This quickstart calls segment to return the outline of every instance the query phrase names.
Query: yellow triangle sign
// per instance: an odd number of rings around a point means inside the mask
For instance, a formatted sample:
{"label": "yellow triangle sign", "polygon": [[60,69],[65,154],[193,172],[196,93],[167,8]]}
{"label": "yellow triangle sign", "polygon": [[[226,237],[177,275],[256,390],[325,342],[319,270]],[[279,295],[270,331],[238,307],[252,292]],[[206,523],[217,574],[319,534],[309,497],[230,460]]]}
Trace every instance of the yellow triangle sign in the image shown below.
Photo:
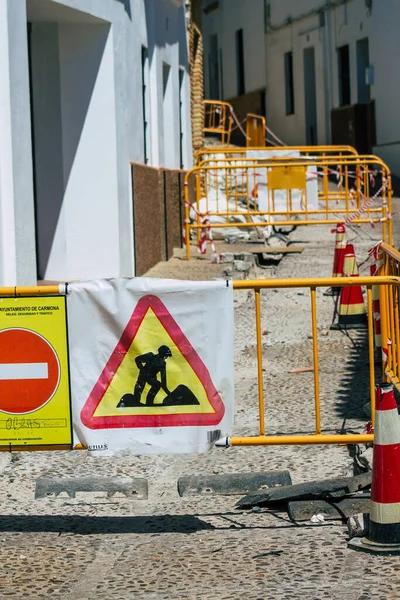
{"label": "yellow triangle sign", "polygon": [[222,400],[214,386],[207,368],[168,310],[157,296],[147,295],[140,299],[118,343],[110,357],[81,412],[82,423],[90,429],[215,425],[222,420],[225,410]]}

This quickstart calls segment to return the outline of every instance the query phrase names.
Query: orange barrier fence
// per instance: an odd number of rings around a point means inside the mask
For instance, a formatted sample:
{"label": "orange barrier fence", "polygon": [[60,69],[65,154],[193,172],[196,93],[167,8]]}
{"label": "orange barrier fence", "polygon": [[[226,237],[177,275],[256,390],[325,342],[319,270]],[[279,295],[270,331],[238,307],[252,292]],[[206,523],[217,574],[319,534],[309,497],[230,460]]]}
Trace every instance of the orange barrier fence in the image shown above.
{"label": "orange barrier fence", "polygon": [[204,133],[211,133],[220,137],[221,144],[229,144],[231,135],[233,121],[232,114],[232,107],[228,102],[204,100],[205,114],[205,121],[203,129]]}
{"label": "orange barrier fence", "polygon": [[400,274],[400,252],[386,243],[382,243],[374,250],[378,259],[379,271],[379,275],[387,277],[393,280],[393,284],[380,288],[380,319],[381,333],[382,353],[383,375],[385,380],[392,383],[400,393],[400,321],[399,300],[400,302],[399,290],[396,282]]}
{"label": "orange barrier fence", "polygon": [[[229,147],[207,147],[196,153],[195,157],[196,165],[200,165],[204,160],[220,159],[228,161],[232,159],[241,159],[246,157],[249,151],[253,153],[258,152],[280,152],[285,153],[298,151],[301,155],[308,156],[328,157],[331,156],[343,156],[347,155],[358,156],[356,149],[348,145],[343,145],[311,146],[307,145],[301,146],[292,146],[266,147],[264,145],[243,148]],[[265,160],[269,157],[265,158],[261,160]]]}
{"label": "orange barrier fence", "polygon": [[[372,286],[378,286],[382,294],[393,288],[398,293],[400,282],[400,276],[370,276],[362,277],[315,278],[303,279],[269,279],[249,281],[233,281],[234,289],[250,290],[254,293],[257,367],[258,377],[258,408],[259,418],[258,431],[249,436],[231,437],[221,439],[215,444],[220,447],[260,445],[295,445],[318,444],[351,444],[368,443],[373,441],[373,433],[341,432],[342,421],[332,425],[327,432],[323,431],[321,425],[321,413],[323,413],[323,400],[320,394],[320,362],[318,344],[317,305],[317,289],[337,285],[341,287],[366,286],[367,290],[369,381],[369,396],[371,405],[372,427],[374,423],[375,401],[374,340],[372,297]],[[269,433],[265,415],[268,414],[268,406],[264,394],[263,371],[263,348],[261,318],[261,293],[268,290],[285,288],[308,289],[310,294],[310,328],[312,336],[312,348],[314,383],[313,401],[314,409],[310,417],[310,423],[309,430],[301,434],[275,433]],[[298,410],[300,398],[291,396],[288,401],[296,402],[292,410]],[[395,312],[388,312],[386,317],[393,319]],[[278,401],[286,402],[284,397]],[[362,382],[366,387],[368,382]],[[389,302],[388,308],[392,307]],[[276,398],[270,401],[275,402]]]}
{"label": "orange barrier fence", "polygon": [[[187,256],[190,260],[190,236],[192,231],[196,231],[200,240],[200,230],[205,230],[204,220],[207,216],[208,231],[215,229],[265,227],[269,225],[282,226],[349,223],[358,224],[380,224],[382,228],[382,240],[392,244],[392,193],[390,172],[386,164],[375,156],[342,156],[272,159],[258,162],[240,161],[229,164],[216,162],[209,165],[204,164],[189,171],[185,177],[185,234]],[[188,192],[194,189],[194,199]]]}
{"label": "orange barrier fence", "polygon": [[259,115],[248,113],[246,119],[246,147],[266,147],[266,122],[264,117]]}

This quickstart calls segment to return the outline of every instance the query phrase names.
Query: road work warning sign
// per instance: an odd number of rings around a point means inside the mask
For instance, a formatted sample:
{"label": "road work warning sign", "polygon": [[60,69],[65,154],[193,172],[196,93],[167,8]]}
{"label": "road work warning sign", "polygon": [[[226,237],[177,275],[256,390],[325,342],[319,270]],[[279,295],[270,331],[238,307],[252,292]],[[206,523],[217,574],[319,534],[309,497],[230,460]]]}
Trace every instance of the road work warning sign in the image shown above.
{"label": "road work warning sign", "polygon": [[68,363],[66,308],[64,297],[43,296],[31,298],[0,298],[0,447],[24,446],[68,445],[72,443]]}
{"label": "road work warning sign", "polygon": [[232,289],[224,282],[175,282],[141,279],[122,279],[70,285],[68,301],[69,312],[74,429],[79,437],[75,441],[86,445],[94,451],[112,454],[129,450],[132,454],[205,451],[231,427],[233,411],[233,306]]}
{"label": "road work warning sign", "polygon": [[222,400],[214,386],[207,368],[159,297],[148,295],[140,299],[124,331],[81,413],[82,422],[88,427],[95,429],[107,427],[123,428],[128,427],[157,427],[195,425],[216,425],[222,420],[225,410]]}

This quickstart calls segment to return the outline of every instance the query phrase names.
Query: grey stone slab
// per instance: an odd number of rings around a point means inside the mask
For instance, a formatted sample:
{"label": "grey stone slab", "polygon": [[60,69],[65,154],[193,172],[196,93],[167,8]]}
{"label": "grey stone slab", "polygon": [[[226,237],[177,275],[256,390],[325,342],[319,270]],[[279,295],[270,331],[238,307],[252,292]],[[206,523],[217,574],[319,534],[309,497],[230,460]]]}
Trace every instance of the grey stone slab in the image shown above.
{"label": "grey stone slab", "polygon": [[367,472],[353,477],[342,477],[304,483],[272,489],[261,494],[250,494],[239,501],[236,505],[237,508],[244,509],[252,508],[254,506],[262,506],[269,503],[287,501],[287,500],[339,498],[351,493],[368,487],[371,483],[371,472]]}
{"label": "grey stone slab", "polygon": [[43,498],[54,494],[56,496],[65,491],[70,497],[74,498],[77,492],[106,492],[108,497],[112,497],[116,493],[122,493],[128,497],[134,497],[137,499],[148,499],[148,484],[147,479],[142,478],[120,477],[89,477],[67,478],[53,478],[41,477],[36,480],[35,499]]}
{"label": "grey stone slab", "polygon": [[178,491],[180,496],[186,496],[206,494],[233,495],[238,495],[252,493],[260,493],[266,489],[278,486],[291,486],[291,477],[289,471],[285,470],[283,471],[278,471],[251,473],[234,473],[215,475],[185,476],[178,479]]}

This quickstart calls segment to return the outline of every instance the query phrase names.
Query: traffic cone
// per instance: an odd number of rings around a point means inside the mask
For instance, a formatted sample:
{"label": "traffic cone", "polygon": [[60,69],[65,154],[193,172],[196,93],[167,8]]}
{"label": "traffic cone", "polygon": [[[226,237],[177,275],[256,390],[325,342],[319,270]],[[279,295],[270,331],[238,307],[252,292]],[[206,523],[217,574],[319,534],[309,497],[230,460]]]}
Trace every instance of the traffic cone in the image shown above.
{"label": "traffic cone", "polygon": [[[372,286],[372,305],[374,328],[375,355],[375,361],[380,363],[381,359],[382,347],[381,324],[380,309],[380,305],[379,286]],[[373,276],[378,275],[378,269],[376,264],[370,266],[370,275]]]}
{"label": "traffic cone", "polygon": [[[336,232],[335,248],[334,257],[332,277],[339,277],[343,275],[344,256],[347,243],[347,236],[346,229],[344,224],[338,224],[336,229],[331,230],[332,233]],[[334,296],[340,294],[340,287],[330,287],[324,294],[324,296]]]}
{"label": "traffic cone", "polygon": [[400,420],[393,390],[393,385],[389,383],[382,383],[376,389],[376,405],[373,456],[371,497],[370,508],[370,521],[368,537],[352,539],[349,543],[350,548],[376,554],[400,555]]}
{"label": "traffic cone", "polygon": [[[343,286],[341,290],[338,317],[338,323],[332,324],[330,329],[363,329],[368,327],[368,322],[361,286]],[[354,252],[354,248],[352,244],[347,244],[344,257],[343,276],[350,276],[354,277],[359,275],[358,268]]]}

